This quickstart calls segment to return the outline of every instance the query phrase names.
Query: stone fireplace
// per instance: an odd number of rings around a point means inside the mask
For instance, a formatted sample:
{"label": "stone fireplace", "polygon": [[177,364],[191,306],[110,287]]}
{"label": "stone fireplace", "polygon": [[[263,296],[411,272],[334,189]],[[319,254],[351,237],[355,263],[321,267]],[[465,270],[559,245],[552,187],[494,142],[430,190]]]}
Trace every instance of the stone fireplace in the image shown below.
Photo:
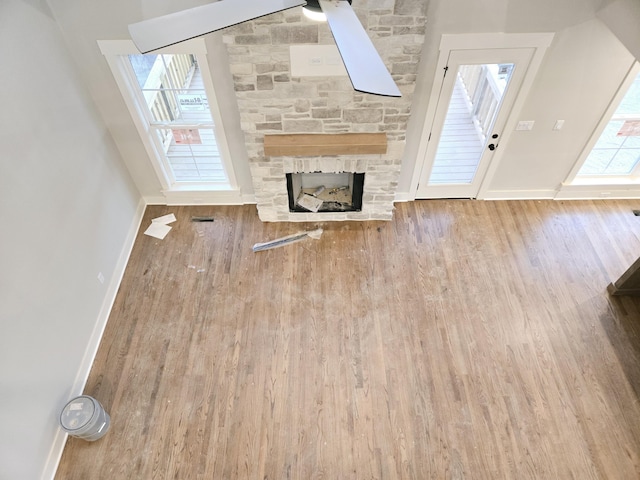
{"label": "stone fireplace", "polygon": [[[281,158],[271,162],[265,167],[255,165],[251,168],[259,217],[263,221],[283,221],[296,222],[319,221],[360,220],[391,220],[393,215],[395,194],[400,167],[399,163],[386,164],[381,158],[362,158],[354,159],[332,158],[307,158],[303,159]],[[347,211],[323,211],[317,212],[291,211],[289,193],[287,186],[287,174],[308,173],[341,173],[350,172],[364,175],[361,196],[362,202],[359,210]]]}
{"label": "stone fireplace", "polygon": [[[265,221],[391,220],[400,162],[391,159],[398,156],[397,152],[390,152],[386,134],[380,133],[348,134],[310,134],[264,135],[264,163],[253,162],[251,169],[259,215]],[[304,201],[300,204],[301,194]]]}
{"label": "stone fireplace", "polygon": [[[391,220],[393,213],[393,205],[399,170],[399,164],[386,164],[382,155],[362,155],[355,158],[346,157],[271,157],[267,167],[252,165],[252,173],[259,216],[264,221],[288,221],[292,222],[352,220]],[[287,175],[306,173],[340,174],[345,172],[362,174],[363,180],[361,195],[362,201],[359,210],[347,211],[320,211],[316,213],[302,210],[292,211],[287,183]],[[325,188],[336,188],[324,184]]]}
{"label": "stone fireplace", "polygon": [[[290,46],[309,46],[335,45],[327,24],[306,19],[298,7],[224,29],[223,38],[227,48],[249,161],[249,165],[259,217],[264,221],[285,221],[294,222],[348,220],[390,220],[404,151],[405,137],[426,23],[425,11],[427,3],[423,0],[364,0],[353,7],[402,93],[402,98],[384,97],[354,91],[348,77],[332,74],[308,76],[292,76]],[[287,174],[312,173],[340,174],[344,172],[364,174],[360,210],[315,212],[291,211],[287,183]],[[319,149],[300,153],[265,153],[265,138],[272,135],[305,134],[338,135],[339,134],[384,134],[386,147],[383,153],[327,153]]]}

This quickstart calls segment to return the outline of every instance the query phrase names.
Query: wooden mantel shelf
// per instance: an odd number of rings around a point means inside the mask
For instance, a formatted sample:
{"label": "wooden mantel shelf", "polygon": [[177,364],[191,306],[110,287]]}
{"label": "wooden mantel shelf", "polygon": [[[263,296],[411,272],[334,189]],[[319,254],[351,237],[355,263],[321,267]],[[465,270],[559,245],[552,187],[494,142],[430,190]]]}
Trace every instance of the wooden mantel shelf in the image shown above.
{"label": "wooden mantel shelf", "polygon": [[343,134],[282,134],[272,135],[267,133],[264,137],[264,155],[269,156],[309,156],[334,155],[381,154],[387,153],[387,140],[386,133],[345,133]]}

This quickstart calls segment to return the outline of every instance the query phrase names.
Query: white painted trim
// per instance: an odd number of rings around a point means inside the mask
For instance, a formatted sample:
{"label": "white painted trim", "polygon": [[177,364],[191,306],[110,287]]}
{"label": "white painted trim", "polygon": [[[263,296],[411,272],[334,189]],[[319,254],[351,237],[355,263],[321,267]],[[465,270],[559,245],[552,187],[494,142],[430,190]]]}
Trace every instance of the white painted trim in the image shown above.
{"label": "white painted trim", "polygon": [[542,32],[538,33],[483,33],[461,34],[446,34],[442,35],[439,51],[460,50],[467,50],[501,48],[541,48],[545,49],[549,47],[554,37],[554,33],[548,32]]}
{"label": "white painted trim", "polygon": [[410,191],[412,196],[412,200],[416,199],[423,168],[426,160],[425,159],[429,145],[429,140],[430,134],[433,128],[438,102],[445,79],[444,70],[448,62],[449,55],[449,51],[444,52],[441,50],[438,59],[434,75],[434,80],[430,94],[427,109],[425,116],[426,119],[421,133],[412,177],[410,187]]}
{"label": "white painted trim", "polygon": [[[138,233],[147,204],[141,199],[138,204],[134,217],[132,221],[106,292],[84,355],[77,372],[71,391],[70,398],[81,395],[85,387],[103,335],[111,311]],[[68,436],[60,426],[58,428],[41,476],[41,480],[53,480],[55,476],[64,448]]]}
{"label": "white painted trim", "polygon": [[[214,106],[210,110],[213,120],[217,146],[220,153],[220,158],[228,178],[229,184],[232,189],[238,189],[238,183],[231,157],[227,136],[222,119],[220,108],[220,103],[214,86],[214,82],[211,73],[211,66],[207,54],[197,54],[198,63],[201,65],[200,72],[202,76],[205,90],[210,105]],[[203,68],[203,58],[207,68]]]}
{"label": "white painted trim", "polygon": [[163,195],[159,195],[155,196],[147,196],[143,199],[146,205],[166,205],[167,203],[166,197]]}
{"label": "white painted trim", "polygon": [[415,200],[415,198],[412,198],[409,192],[395,192],[394,202],[407,202]]}
{"label": "white painted trim", "polygon": [[578,185],[564,184],[555,197],[556,200],[582,200],[605,199],[617,199],[640,198],[640,185]]}
{"label": "white painted trim", "polygon": [[545,199],[554,199],[557,190],[549,189],[547,190],[498,190],[490,191],[484,196],[482,200],[522,200]]}
{"label": "white painted trim", "polygon": [[[129,39],[125,40],[97,40],[101,53],[106,56],[113,56],[135,54],[141,54],[132,40]],[[206,43],[200,38],[194,38],[165,48],[159,49],[153,52],[155,54],[207,54]]]}
{"label": "white painted trim", "polygon": [[163,192],[166,198],[164,203],[168,205],[239,205],[244,204],[243,197],[239,190],[229,190],[225,191],[167,191]]}
{"label": "white painted trim", "polygon": [[255,197],[255,194],[251,193],[252,194],[242,194],[241,196],[243,204],[257,204],[257,201]]}
{"label": "white painted trim", "polygon": [[193,198],[201,198],[205,195],[204,204],[213,205],[217,204],[234,205],[239,205],[256,204],[257,202],[254,194],[241,193],[237,191],[227,192],[197,192],[191,191],[189,192],[172,192],[177,194],[172,196],[172,202],[178,203],[169,203],[167,195],[157,196],[147,196],[143,198],[146,205],[189,205],[186,202]]}

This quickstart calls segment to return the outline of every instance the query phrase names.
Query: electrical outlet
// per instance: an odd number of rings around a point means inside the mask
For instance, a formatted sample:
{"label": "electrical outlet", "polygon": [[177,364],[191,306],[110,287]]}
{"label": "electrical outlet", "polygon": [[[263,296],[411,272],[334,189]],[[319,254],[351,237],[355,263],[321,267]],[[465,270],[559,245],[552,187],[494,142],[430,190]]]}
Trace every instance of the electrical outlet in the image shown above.
{"label": "electrical outlet", "polygon": [[290,57],[291,73],[292,77],[337,76],[348,76],[336,45],[290,45]]}

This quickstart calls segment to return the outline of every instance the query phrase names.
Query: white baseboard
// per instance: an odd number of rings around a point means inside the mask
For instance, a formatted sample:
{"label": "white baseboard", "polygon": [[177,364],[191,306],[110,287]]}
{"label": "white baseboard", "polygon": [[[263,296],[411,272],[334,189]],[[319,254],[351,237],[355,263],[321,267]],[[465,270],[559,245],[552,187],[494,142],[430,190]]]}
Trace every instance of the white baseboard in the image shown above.
{"label": "white baseboard", "polygon": [[558,200],[583,200],[606,199],[629,199],[640,198],[640,186],[620,185],[611,185],[607,186],[599,185],[563,185],[555,197]]}
{"label": "white baseboard", "polygon": [[[140,199],[135,214],[110,281],[97,319],[71,390],[71,396],[80,396],[83,392],[100,344],[114,302],[134,245],[146,207],[146,199]],[[55,476],[63,451],[68,435],[62,428],[58,428],[41,477],[42,480],[53,480]]]}
{"label": "white baseboard", "polygon": [[257,204],[257,201],[254,193],[250,193],[252,194],[242,194],[242,196],[241,196],[243,204]]}
{"label": "white baseboard", "polygon": [[237,191],[217,192],[192,192],[187,191],[183,192],[165,192],[165,195],[160,195],[148,196],[144,198],[146,205],[226,205],[256,204],[255,194],[241,193]]}
{"label": "white baseboard", "polygon": [[165,205],[167,204],[167,200],[165,196],[163,195],[155,195],[153,196],[147,196],[143,198],[144,202],[147,206],[150,205]]}
{"label": "white baseboard", "polygon": [[504,190],[488,191],[483,197],[478,199],[485,200],[521,200],[544,199],[552,199],[556,197],[557,192],[554,188],[553,190]]}
{"label": "white baseboard", "polygon": [[394,202],[407,202],[412,201],[415,199],[411,196],[410,196],[409,192],[395,192]]}
{"label": "white baseboard", "polygon": [[[476,198],[479,200],[516,200],[549,199],[555,198],[557,191],[554,189],[549,189],[547,190],[501,190],[489,191],[481,197]],[[408,193],[410,192],[396,192],[394,200],[396,202],[407,202],[417,200]]]}

